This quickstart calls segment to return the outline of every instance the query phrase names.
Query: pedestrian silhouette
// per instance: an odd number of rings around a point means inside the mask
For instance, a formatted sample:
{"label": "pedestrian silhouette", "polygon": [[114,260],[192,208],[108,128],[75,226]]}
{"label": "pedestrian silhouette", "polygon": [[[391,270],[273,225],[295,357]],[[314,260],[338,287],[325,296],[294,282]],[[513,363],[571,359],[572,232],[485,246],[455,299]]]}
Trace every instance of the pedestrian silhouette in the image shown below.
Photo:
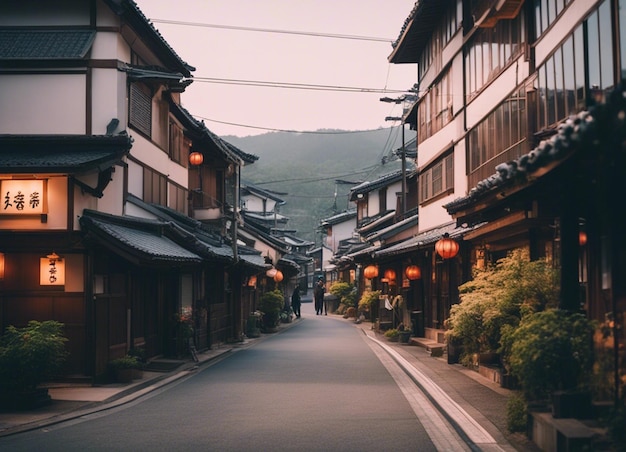
{"label": "pedestrian silhouette", "polygon": [[298,286],[296,286],[292,294],[291,299],[291,304],[294,314],[296,318],[300,318],[301,314],[301,300],[300,291]]}
{"label": "pedestrian silhouette", "polygon": [[316,315],[322,315],[324,306],[324,295],[325,289],[323,279],[319,278],[317,283],[314,289],[314,301],[315,303]]}

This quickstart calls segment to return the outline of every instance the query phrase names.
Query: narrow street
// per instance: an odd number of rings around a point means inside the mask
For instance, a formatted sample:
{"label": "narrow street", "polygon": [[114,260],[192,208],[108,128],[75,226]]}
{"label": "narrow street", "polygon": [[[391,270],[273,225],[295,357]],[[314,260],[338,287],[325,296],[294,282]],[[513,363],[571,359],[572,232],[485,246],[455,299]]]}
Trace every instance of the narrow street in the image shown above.
{"label": "narrow street", "polygon": [[338,450],[353,451],[405,449],[410,450],[470,450],[390,357],[382,355],[361,330],[333,316],[316,316],[311,304],[304,304],[304,320],[283,333],[269,337],[252,347],[244,349],[176,383],[155,391],[129,404],[42,429],[0,439],[0,448],[7,450],[191,450]]}

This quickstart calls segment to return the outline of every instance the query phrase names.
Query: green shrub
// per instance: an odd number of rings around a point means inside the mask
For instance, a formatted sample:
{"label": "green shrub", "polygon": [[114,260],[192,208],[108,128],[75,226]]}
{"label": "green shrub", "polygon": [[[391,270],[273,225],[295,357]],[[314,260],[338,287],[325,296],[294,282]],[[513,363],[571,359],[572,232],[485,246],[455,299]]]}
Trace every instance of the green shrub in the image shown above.
{"label": "green shrub", "polygon": [[527,250],[515,250],[495,264],[484,269],[475,271],[473,279],[459,287],[460,303],[451,307],[449,318],[446,322],[446,337],[448,341],[460,344],[463,350],[462,362],[471,361],[474,354],[497,351],[501,353],[504,364],[508,366],[508,357],[510,353],[510,342],[503,341],[503,334],[512,332],[519,323],[521,318],[549,307],[557,307],[558,300],[557,272],[544,260],[530,261]]}
{"label": "green shrub", "polygon": [[594,323],[581,314],[557,309],[551,309],[524,317],[515,331],[510,335],[511,345],[510,366],[512,374],[519,380],[527,400],[539,400],[547,398],[555,391],[564,391],[588,388],[592,375]]}
{"label": "green shrub", "polygon": [[516,392],[507,400],[506,411],[507,429],[511,432],[525,432],[527,428],[527,404],[523,394]]}
{"label": "green shrub", "polygon": [[267,328],[272,328],[278,325],[280,318],[280,314],[284,306],[284,297],[282,291],[277,289],[264,293],[260,298],[258,308],[263,314],[262,318],[263,320],[263,326]]}
{"label": "green shrub", "polygon": [[384,332],[384,336],[391,339],[399,336],[399,330],[394,328],[390,328],[392,329],[389,329]]}
{"label": "green shrub", "polygon": [[140,362],[137,357],[129,355],[125,355],[125,356],[109,361],[109,366],[113,369],[133,369],[140,368]]}
{"label": "green shrub", "polygon": [[340,306],[337,313],[342,313],[346,309],[350,307],[354,307],[355,305],[357,293],[356,288],[352,285],[346,282],[340,281],[336,281],[331,285],[328,292],[340,299]]}
{"label": "green shrub", "polygon": [[372,305],[377,302],[381,294],[381,290],[373,291],[367,290],[363,292],[363,293],[359,301],[358,306],[359,310],[367,312],[370,312]]}
{"label": "green shrub", "polygon": [[30,321],[27,327],[21,328],[9,326],[4,335],[0,339],[0,393],[29,391],[36,388],[38,384],[53,376],[57,375],[61,371],[68,353],[65,348],[66,338],[63,333],[64,324],[54,321]]}

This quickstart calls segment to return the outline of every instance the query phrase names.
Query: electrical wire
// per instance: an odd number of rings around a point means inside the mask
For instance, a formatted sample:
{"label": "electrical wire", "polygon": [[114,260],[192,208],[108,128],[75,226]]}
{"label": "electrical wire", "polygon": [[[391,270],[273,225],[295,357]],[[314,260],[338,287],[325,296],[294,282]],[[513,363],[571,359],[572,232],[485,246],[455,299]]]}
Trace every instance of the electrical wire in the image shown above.
{"label": "electrical wire", "polygon": [[229,79],[205,77],[191,77],[187,79],[196,82],[245,86],[276,88],[308,90],[338,92],[376,93],[381,94],[392,94],[407,93],[408,90],[387,89],[343,86],[309,84],[285,82],[272,82],[257,80]]}
{"label": "electrical wire", "polygon": [[189,26],[206,28],[210,28],[267,33],[287,34],[308,36],[329,38],[379,42],[392,43],[395,41],[394,39],[375,37],[326,33],[288,30],[235,26],[194,22],[180,21],[161,19],[149,19],[154,23],[159,23],[173,25]]}

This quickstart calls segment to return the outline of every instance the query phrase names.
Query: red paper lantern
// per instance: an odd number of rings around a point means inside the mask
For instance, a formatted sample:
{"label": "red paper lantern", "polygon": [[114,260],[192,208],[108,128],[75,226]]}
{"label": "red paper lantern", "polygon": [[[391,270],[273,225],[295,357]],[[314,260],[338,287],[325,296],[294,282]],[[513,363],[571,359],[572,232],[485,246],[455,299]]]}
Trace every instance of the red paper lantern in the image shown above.
{"label": "red paper lantern", "polygon": [[421,272],[420,268],[416,265],[409,265],[405,270],[405,274],[408,279],[412,281],[417,280],[421,278]]}
{"label": "red paper lantern", "polygon": [[203,162],[203,154],[200,152],[192,152],[189,156],[189,160],[190,164],[194,166],[198,166],[202,164]]}
{"label": "red paper lantern", "polygon": [[445,233],[443,238],[436,242],[435,247],[435,251],[444,259],[450,259],[454,257],[458,254],[459,248],[459,244],[455,240],[451,239],[447,233]]}
{"label": "red paper lantern", "polygon": [[387,269],[384,274],[384,277],[391,283],[395,282],[396,278],[396,272],[392,269]]}
{"label": "red paper lantern", "polygon": [[587,236],[586,232],[582,231],[580,231],[579,234],[579,245],[581,246],[585,246],[587,242]]}
{"label": "red paper lantern", "polygon": [[283,273],[279,270],[277,270],[276,273],[273,278],[275,282],[280,282],[282,281],[284,277]]}
{"label": "red paper lantern", "polygon": [[378,275],[378,267],[374,265],[368,265],[364,270],[364,274],[365,278],[370,279],[376,278]]}

